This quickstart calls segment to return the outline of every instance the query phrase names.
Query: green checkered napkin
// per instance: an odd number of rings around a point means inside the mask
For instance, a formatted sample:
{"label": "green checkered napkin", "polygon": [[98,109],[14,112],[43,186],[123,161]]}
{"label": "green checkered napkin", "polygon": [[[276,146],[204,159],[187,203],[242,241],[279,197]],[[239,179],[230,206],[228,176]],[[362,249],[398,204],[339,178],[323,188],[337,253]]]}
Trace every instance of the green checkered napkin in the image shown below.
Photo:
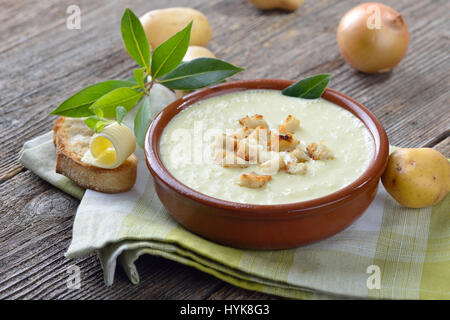
{"label": "green checkered napkin", "polygon": [[[364,214],[349,228],[328,239],[309,245],[290,250],[264,251],[242,250],[220,245],[202,238],[183,228],[171,218],[157,197],[141,149],[137,153],[139,160],[137,183],[131,191],[112,195],[81,189],[64,176],[55,173],[55,152],[52,142],[52,133],[50,132],[25,143],[19,159],[24,166],[55,186],[81,200],[74,222],[72,242],[66,254],[70,259],[98,252],[107,285],[113,284],[116,261],[120,263],[132,283],[139,283],[139,276],[134,263],[143,254],[157,255],[191,266],[237,286],[252,290],[293,298],[312,299],[327,298],[450,299],[450,195],[433,208],[411,209],[402,207],[389,196],[381,185],[374,201]],[[173,94],[156,85],[152,90],[152,108],[161,108],[174,99]],[[372,274],[367,272],[371,265],[378,266],[381,273],[380,289],[375,288]],[[133,115],[129,115],[124,121],[131,125]]]}

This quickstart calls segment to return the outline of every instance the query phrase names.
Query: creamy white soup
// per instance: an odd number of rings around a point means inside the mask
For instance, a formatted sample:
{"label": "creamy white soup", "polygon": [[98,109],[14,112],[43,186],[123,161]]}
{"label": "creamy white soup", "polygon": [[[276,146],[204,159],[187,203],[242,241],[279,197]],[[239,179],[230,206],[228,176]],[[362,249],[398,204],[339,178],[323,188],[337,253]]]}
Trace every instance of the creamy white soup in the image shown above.
{"label": "creamy white soup", "polygon": [[[163,131],[160,141],[160,154],[164,165],[174,177],[192,189],[215,198],[235,202],[253,204],[282,204],[309,200],[330,194],[346,186],[356,180],[368,167],[375,151],[371,134],[361,121],[351,113],[338,106],[323,99],[308,100],[284,96],[278,90],[250,90],[225,94],[198,102],[183,110],[172,119]],[[300,121],[300,127],[292,134],[301,141],[299,147],[304,149],[312,142],[323,142],[335,156],[332,160],[312,160],[305,162],[307,169],[305,174],[289,174],[283,170],[273,175],[271,180],[262,188],[251,189],[239,185],[238,180],[241,174],[254,172],[258,173],[258,165],[254,164],[244,168],[225,168],[213,160],[217,151],[213,146],[215,137],[219,134],[233,132],[242,127],[237,120],[247,115],[251,116],[256,114],[261,115],[271,128],[277,128],[290,114]]]}

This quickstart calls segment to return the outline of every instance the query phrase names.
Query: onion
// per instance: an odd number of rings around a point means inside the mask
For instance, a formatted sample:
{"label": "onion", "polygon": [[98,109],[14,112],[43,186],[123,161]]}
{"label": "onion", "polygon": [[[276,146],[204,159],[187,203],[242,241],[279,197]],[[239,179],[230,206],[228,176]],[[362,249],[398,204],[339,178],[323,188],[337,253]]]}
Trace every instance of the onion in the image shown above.
{"label": "onion", "polygon": [[384,72],[389,71],[401,61],[406,54],[409,42],[409,35],[407,25],[402,16],[393,9],[380,3],[372,3],[360,4],[347,12],[341,20],[338,27],[337,35],[337,39],[340,50],[345,60],[354,68],[360,71],[368,73]]}

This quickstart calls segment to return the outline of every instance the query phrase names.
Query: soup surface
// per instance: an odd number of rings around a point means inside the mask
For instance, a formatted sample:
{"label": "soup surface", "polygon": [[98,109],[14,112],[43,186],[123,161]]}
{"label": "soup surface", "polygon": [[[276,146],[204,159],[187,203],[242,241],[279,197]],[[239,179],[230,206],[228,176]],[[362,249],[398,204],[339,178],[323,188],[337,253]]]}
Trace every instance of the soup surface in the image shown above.
{"label": "soup surface", "polygon": [[[278,204],[304,201],[327,195],[341,189],[355,180],[367,169],[373,156],[374,148],[371,134],[361,121],[349,112],[323,99],[308,100],[284,96],[278,90],[250,90],[230,93],[200,101],[186,108],[173,118],[163,131],[160,141],[160,156],[168,171],[177,179],[190,188],[215,198],[234,202],[254,204]],[[252,189],[238,185],[237,180],[242,173],[257,172],[258,165],[251,165],[247,168],[224,168],[214,161],[216,149],[212,148],[214,138],[217,134],[230,133],[241,127],[238,120],[247,115],[261,114],[272,129],[277,127],[289,114],[300,120],[300,126],[294,134],[301,141],[300,145],[303,149],[312,142],[323,142],[334,154],[334,160],[313,160],[306,162],[307,172],[302,175],[292,175],[282,171],[278,172],[264,188]]]}

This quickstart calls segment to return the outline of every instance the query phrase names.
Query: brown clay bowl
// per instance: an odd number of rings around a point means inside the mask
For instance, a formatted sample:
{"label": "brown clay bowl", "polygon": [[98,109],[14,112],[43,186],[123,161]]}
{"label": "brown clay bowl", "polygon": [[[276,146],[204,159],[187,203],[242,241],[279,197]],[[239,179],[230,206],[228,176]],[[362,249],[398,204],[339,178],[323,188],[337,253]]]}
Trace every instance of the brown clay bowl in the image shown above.
{"label": "brown clay bowl", "polygon": [[200,100],[230,92],[251,89],[270,89],[281,90],[292,84],[293,81],[273,79],[261,79],[230,82],[203,89],[195,92],[177,100],[168,106],[155,117],[147,133],[145,141],[145,153],[147,165],[154,179],[155,188],[161,201],[171,215],[182,225],[191,231],[207,239],[229,246],[252,249],[282,249],[295,247],[329,237],[346,228],[361,215],[374,199],[380,178],[387,164],[389,145],[386,133],[379,121],[369,110],[348,96],[328,88],[321,97],[351,112],[361,120],[371,133],[375,149],[374,156],[369,167],[359,178],[349,185],[331,194],[308,201],[275,205],[259,205],[238,203],[217,199],[195,191],[175,179],[162,163],[159,153],[159,141],[164,128],[175,115],[183,109]]}

